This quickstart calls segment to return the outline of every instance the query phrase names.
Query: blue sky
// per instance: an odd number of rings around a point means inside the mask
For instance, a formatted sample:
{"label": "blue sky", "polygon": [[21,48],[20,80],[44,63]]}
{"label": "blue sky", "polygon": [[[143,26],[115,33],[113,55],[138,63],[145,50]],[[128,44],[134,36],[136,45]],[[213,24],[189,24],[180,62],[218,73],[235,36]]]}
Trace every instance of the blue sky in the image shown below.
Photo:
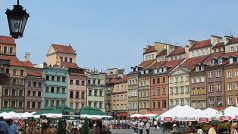
{"label": "blue sky", "polygon": [[[238,0],[149,0],[20,0],[20,4],[24,6],[31,15],[25,29],[24,37],[17,40],[17,55],[23,61],[25,52],[31,52],[31,59],[33,63],[42,63],[46,58],[46,54],[49,47],[52,43],[63,44],[71,44],[77,51],[77,62],[82,67],[102,69],[104,70],[108,68],[115,67],[124,68],[128,71],[130,67],[139,64],[142,60],[143,47],[156,41],[175,43],[184,46],[188,39],[200,40],[209,38],[212,34],[220,36],[227,35],[231,33],[237,35],[238,33]],[[8,27],[5,13],[5,9],[10,8],[16,3],[16,0],[0,0],[0,34],[5,35],[9,35]]]}

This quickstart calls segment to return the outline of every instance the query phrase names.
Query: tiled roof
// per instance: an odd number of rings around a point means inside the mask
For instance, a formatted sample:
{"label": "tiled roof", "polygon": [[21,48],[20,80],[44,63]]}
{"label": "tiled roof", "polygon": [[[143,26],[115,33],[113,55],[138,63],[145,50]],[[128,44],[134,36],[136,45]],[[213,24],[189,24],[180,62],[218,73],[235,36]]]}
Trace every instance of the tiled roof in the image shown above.
{"label": "tiled roof", "polygon": [[42,73],[41,72],[33,71],[28,71],[27,74],[27,76],[31,76],[40,77],[42,76]]}
{"label": "tiled roof", "polygon": [[211,46],[211,39],[207,39],[209,40],[204,40],[195,42],[189,50],[194,50],[207,47]]}
{"label": "tiled roof", "polygon": [[203,63],[208,64],[209,64],[212,59],[221,57],[224,53],[225,52],[216,52],[218,53],[213,53],[209,55],[207,59],[204,61],[203,62]]}
{"label": "tiled roof", "polygon": [[237,52],[232,52],[226,53],[222,56],[228,58],[232,56],[236,56],[237,57],[238,56],[238,52],[236,51]]}
{"label": "tiled roof", "polygon": [[184,62],[181,66],[183,66],[190,70],[193,70],[196,66],[197,63],[201,63],[209,56],[199,56],[201,57],[196,57],[190,58]]}
{"label": "tiled roof", "polygon": [[149,46],[149,48],[143,53],[145,54],[157,51],[155,50],[155,46]]}
{"label": "tiled roof", "polygon": [[150,69],[153,69],[158,68],[165,64],[167,62],[165,61],[159,61],[161,62],[156,62],[155,64],[150,67]]}
{"label": "tiled roof", "polygon": [[107,83],[108,84],[114,84],[127,83],[128,78],[126,77],[128,76],[123,76],[125,77],[115,77],[110,79]]}
{"label": "tiled roof", "polygon": [[238,43],[238,38],[230,38],[227,44],[227,45],[232,44]]}
{"label": "tiled roof", "polygon": [[182,59],[174,60],[170,61],[166,61],[166,62],[163,66],[169,67],[168,73],[170,71],[181,63],[184,59],[185,58]]}
{"label": "tiled roof", "polygon": [[76,63],[62,62],[61,61],[61,65],[62,67],[71,68],[79,68],[79,67]]}
{"label": "tiled roof", "polygon": [[24,67],[24,64],[15,56],[11,56],[1,55],[0,58],[0,60],[9,60],[10,61],[10,65],[13,66],[20,66]]}
{"label": "tiled roof", "polygon": [[185,48],[180,47],[178,48],[177,48],[168,55],[171,56],[183,54],[185,53]]}
{"label": "tiled roof", "polygon": [[144,61],[137,66],[144,68],[142,69],[150,68],[150,66],[151,66],[157,61],[155,60],[146,60],[148,61]]}
{"label": "tiled roof", "polygon": [[157,56],[162,56],[167,55],[167,50],[165,49],[163,50],[159,53],[158,52]]}
{"label": "tiled roof", "polygon": [[56,52],[61,53],[74,54],[76,54],[74,50],[71,46],[62,45],[56,44],[52,44],[52,45]]}
{"label": "tiled roof", "polygon": [[0,35],[0,43],[5,44],[9,44],[16,45],[15,40],[13,37],[5,36]]}
{"label": "tiled roof", "polygon": [[22,62],[25,67],[30,67],[28,68],[34,67],[32,63],[29,61],[22,61]]}
{"label": "tiled roof", "polygon": [[214,49],[222,47],[224,47],[224,42],[221,42],[217,44],[212,48]]}

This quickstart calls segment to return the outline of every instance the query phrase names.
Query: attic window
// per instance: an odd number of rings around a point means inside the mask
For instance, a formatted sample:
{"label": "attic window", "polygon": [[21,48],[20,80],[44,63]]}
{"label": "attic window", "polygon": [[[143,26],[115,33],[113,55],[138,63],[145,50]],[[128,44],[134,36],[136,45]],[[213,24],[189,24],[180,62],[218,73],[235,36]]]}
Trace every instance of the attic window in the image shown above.
{"label": "attic window", "polygon": [[222,64],[222,58],[219,58],[218,60],[218,64]]}
{"label": "attic window", "polygon": [[144,74],[144,70],[143,71],[142,69],[141,74]]}
{"label": "attic window", "polygon": [[145,73],[148,74],[149,72],[149,70],[145,70]]}

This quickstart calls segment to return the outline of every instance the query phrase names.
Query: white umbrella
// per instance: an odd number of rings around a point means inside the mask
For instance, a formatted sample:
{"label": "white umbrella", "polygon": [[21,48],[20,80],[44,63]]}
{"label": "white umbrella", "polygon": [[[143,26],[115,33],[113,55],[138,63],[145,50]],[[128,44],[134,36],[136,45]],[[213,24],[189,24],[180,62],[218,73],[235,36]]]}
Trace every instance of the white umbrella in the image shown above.
{"label": "white umbrella", "polygon": [[223,120],[230,120],[235,119],[238,115],[238,108],[233,106],[231,106],[227,108],[223,111],[225,112],[220,112],[218,116],[217,117],[218,119]]}
{"label": "white umbrella", "polygon": [[145,117],[141,114],[134,114],[130,115],[130,118],[141,118]]}
{"label": "white umbrella", "polygon": [[208,108],[202,111],[208,116],[206,117],[212,118],[217,116],[219,112],[216,110],[212,108]]}
{"label": "white umbrella", "polygon": [[143,115],[143,116],[148,118],[152,118],[158,115],[156,114],[151,112],[149,113]]}

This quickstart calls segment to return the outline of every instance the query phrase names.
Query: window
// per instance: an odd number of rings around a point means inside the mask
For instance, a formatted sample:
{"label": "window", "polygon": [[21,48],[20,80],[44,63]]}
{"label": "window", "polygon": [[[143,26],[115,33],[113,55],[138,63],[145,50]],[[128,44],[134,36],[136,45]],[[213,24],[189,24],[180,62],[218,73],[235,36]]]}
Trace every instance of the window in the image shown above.
{"label": "window", "polygon": [[55,81],[55,76],[51,76],[51,81]]}
{"label": "window", "polygon": [[151,108],[155,109],[155,102],[153,102],[152,105],[153,107]]}
{"label": "window", "polygon": [[91,82],[91,80],[88,80],[88,84],[92,83]]}
{"label": "window", "polygon": [[7,52],[7,46],[4,46],[4,54],[8,53]]}
{"label": "window", "polygon": [[38,109],[42,108],[41,107],[41,102],[38,102]]}
{"label": "window", "polygon": [[30,101],[27,101],[27,108],[30,108]]}
{"label": "window", "polygon": [[60,57],[60,61],[63,62],[63,57]]}
{"label": "window", "polygon": [[4,101],[4,107],[8,107],[8,101]]}
{"label": "window", "polygon": [[211,78],[212,78],[212,71],[209,71],[208,73],[208,77]]}
{"label": "window", "polygon": [[223,107],[223,102],[222,97],[217,97],[217,106],[221,107],[222,105]]}
{"label": "window", "polygon": [[158,103],[158,109],[160,109],[160,101],[158,101],[157,105]]}
{"label": "window", "polygon": [[160,78],[157,78],[157,84],[161,83],[160,82]]}
{"label": "window", "polygon": [[182,107],[183,105],[184,107],[184,99],[179,100],[182,102],[180,103]]}
{"label": "window", "polygon": [[51,93],[54,93],[54,87],[51,87]]}
{"label": "window", "polygon": [[13,47],[10,47],[10,54],[13,54]]}
{"label": "window", "polygon": [[214,107],[215,106],[214,102],[214,98],[210,98],[209,101],[209,107]]}
{"label": "window", "polygon": [[162,102],[163,105],[161,106],[164,108],[166,108],[166,101],[164,99]]}
{"label": "window", "polygon": [[102,108],[102,102],[99,103],[99,108]]}
{"label": "window", "polygon": [[221,70],[216,70],[216,77],[221,77]]}
{"label": "window", "polygon": [[49,87],[46,87],[46,93],[49,93]]}
{"label": "window", "polygon": [[15,69],[13,69],[13,75],[16,76],[17,74],[17,70]]}
{"label": "window", "polygon": [[228,83],[228,90],[232,90],[232,83]]}
{"label": "window", "polygon": [[232,96],[229,96],[228,99],[228,105],[233,105],[233,100]]}
{"label": "window", "polygon": [[27,96],[31,96],[31,91],[28,91],[27,94]]}
{"label": "window", "polygon": [[166,94],[166,90],[167,89],[163,88],[163,94]]}
{"label": "window", "polygon": [[158,88],[158,96],[160,96],[160,88]]}
{"label": "window", "polygon": [[180,94],[184,94],[184,87],[182,86],[180,87],[181,91]]}
{"label": "window", "polygon": [[180,77],[180,82],[181,82],[185,81],[183,80],[183,76]]}
{"label": "window", "polygon": [[95,101],[94,103],[94,108],[98,107],[97,106],[97,103]]}
{"label": "window", "polygon": [[155,79],[151,80],[154,82],[151,83],[155,84]]}
{"label": "window", "polygon": [[173,88],[170,88],[170,93],[172,96],[173,92]]}
{"label": "window", "polygon": [[235,50],[233,46],[231,47],[230,48],[230,52],[234,52]]}
{"label": "window", "polygon": [[33,82],[33,87],[36,87],[37,83],[36,85],[36,82]]}
{"label": "window", "polygon": [[38,91],[38,97],[41,97],[41,91]]}
{"label": "window", "polygon": [[33,91],[33,96],[36,96],[36,91]]}
{"label": "window", "polygon": [[228,78],[232,77],[232,72],[231,71],[227,71],[227,76]]}
{"label": "window", "polygon": [[41,82],[38,82],[38,87],[41,87],[42,86]]}
{"label": "window", "polygon": [[11,104],[12,107],[16,107],[16,101],[12,101]]}
{"label": "window", "polygon": [[93,80],[93,84],[95,85],[96,84],[96,80],[94,78]]}
{"label": "window", "polygon": [[24,74],[24,70],[20,70],[20,76],[23,76]]}
{"label": "window", "polygon": [[9,90],[7,89],[4,90],[4,95],[7,96],[9,95]]}
{"label": "window", "polygon": [[62,77],[62,82],[65,82],[66,78],[64,77]]}
{"label": "window", "polygon": [[56,93],[60,93],[60,87],[57,87],[57,89]]}
{"label": "window", "polygon": [[175,83],[178,83],[178,77],[175,77]]}
{"label": "window", "polygon": [[90,107],[92,106],[92,102],[90,101],[88,102]]}
{"label": "window", "polygon": [[57,77],[57,81],[59,82],[60,81],[60,77],[58,75]]}
{"label": "window", "polygon": [[214,91],[213,88],[213,84],[209,85],[209,91],[207,92],[213,92]]}
{"label": "window", "polygon": [[51,103],[50,106],[54,106],[54,100],[51,100],[50,103]]}
{"label": "window", "polygon": [[94,90],[94,96],[97,96],[97,90]]}
{"label": "window", "polygon": [[23,102],[21,101],[19,101],[19,108],[22,108],[23,106]]}
{"label": "window", "polygon": [[31,81],[28,81],[27,84],[28,87],[31,87]]}
{"label": "window", "polygon": [[219,84],[221,83],[217,84],[217,91],[221,91],[221,84]]}
{"label": "window", "polygon": [[65,58],[65,62],[68,62],[68,58],[66,56]]}
{"label": "window", "polygon": [[17,79],[12,79],[12,84],[15,85],[17,84]]}
{"label": "window", "polygon": [[60,101],[58,100],[56,100],[56,106],[59,106],[60,105]]}
{"label": "window", "polygon": [[73,85],[73,80],[70,80],[70,85]]}
{"label": "window", "polygon": [[163,83],[165,83],[165,77],[163,77]]}
{"label": "window", "polygon": [[85,92],[81,92],[81,99],[84,99],[85,97]]}
{"label": "window", "polygon": [[82,84],[80,85],[85,86],[85,81],[81,81]]}
{"label": "window", "polygon": [[75,98],[79,98],[79,92],[76,92]]}
{"label": "window", "polygon": [[100,91],[100,96],[104,96],[102,94],[102,91]]}
{"label": "window", "polygon": [[19,96],[24,96],[24,95],[23,92],[24,94],[23,90],[19,90]]}
{"label": "window", "polygon": [[89,90],[89,94],[87,95],[92,96],[92,90]]}
{"label": "window", "polygon": [[32,101],[32,108],[35,108],[35,103],[36,102]]}
{"label": "window", "polygon": [[176,87],[176,94],[180,93],[179,92],[178,87]]}
{"label": "window", "polygon": [[70,59],[70,63],[72,63],[73,59],[71,57]]}
{"label": "window", "polygon": [[49,76],[47,74],[46,76],[46,80],[49,80]]}
{"label": "window", "polygon": [[70,91],[70,98],[73,98],[73,91]]}
{"label": "window", "polygon": [[62,94],[65,94],[65,88],[62,88]]}
{"label": "window", "polygon": [[79,80],[76,80],[76,85],[79,85]]}
{"label": "window", "polygon": [[101,83],[101,80],[98,80],[98,85],[102,84]]}
{"label": "window", "polygon": [[16,96],[16,89],[12,89],[12,96]]}

